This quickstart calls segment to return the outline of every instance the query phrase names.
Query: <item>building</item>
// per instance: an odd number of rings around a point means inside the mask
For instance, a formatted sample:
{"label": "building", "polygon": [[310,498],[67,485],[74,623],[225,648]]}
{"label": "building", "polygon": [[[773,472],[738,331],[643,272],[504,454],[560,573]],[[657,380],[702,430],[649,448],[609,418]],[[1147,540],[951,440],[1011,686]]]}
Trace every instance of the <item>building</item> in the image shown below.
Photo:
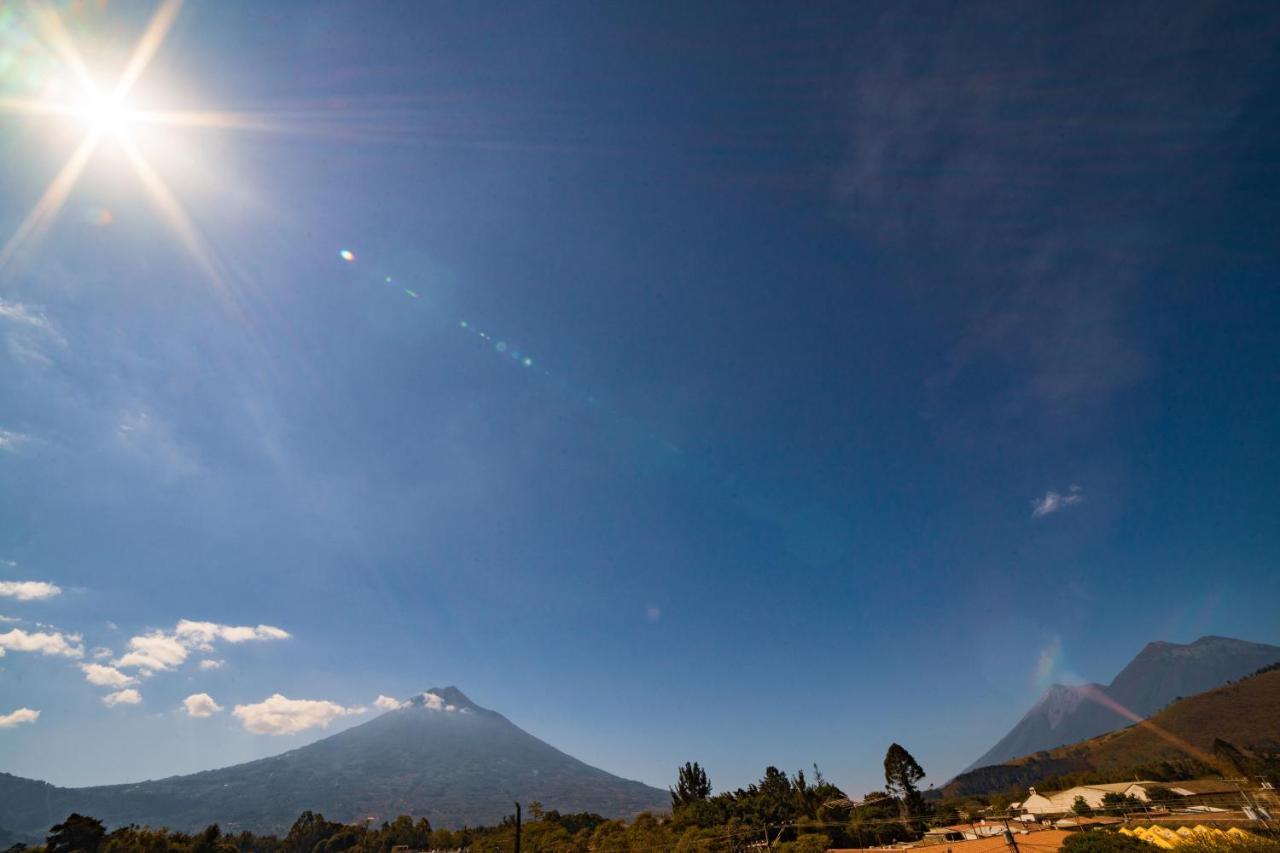
{"label": "building", "polygon": [[1029,796],[1020,803],[1021,810],[1036,817],[1065,815],[1071,813],[1077,798],[1083,798],[1092,810],[1103,807],[1103,798],[1110,794],[1117,794],[1123,797],[1132,796],[1145,803],[1149,798],[1147,788],[1161,784],[1149,781],[1140,781],[1077,786],[1063,791],[1049,794],[1039,794],[1034,787],[1029,789]]}

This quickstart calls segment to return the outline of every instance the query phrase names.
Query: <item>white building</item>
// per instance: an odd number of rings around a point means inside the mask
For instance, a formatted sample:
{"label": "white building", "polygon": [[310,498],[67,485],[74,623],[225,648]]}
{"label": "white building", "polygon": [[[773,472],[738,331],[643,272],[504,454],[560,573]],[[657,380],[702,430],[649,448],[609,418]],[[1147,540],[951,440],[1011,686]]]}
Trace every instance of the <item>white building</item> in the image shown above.
{"label": "white building", "polygon": [[1146,788],[1160,783],[1141,781],[1077,786],[1063,791],[1049,794],[1038,794],[1034,788],[1029,788],[1029,796],[1019,805],[1025,812],[1037,816],[1065,815],[1070,813],[1077,798],[1083,798],[1090,808],[1097,809],[1103,806],[1102,799],[1109,794],[1118,794],[1123,797],[1133,796],[1144,803],[1149,799]]}

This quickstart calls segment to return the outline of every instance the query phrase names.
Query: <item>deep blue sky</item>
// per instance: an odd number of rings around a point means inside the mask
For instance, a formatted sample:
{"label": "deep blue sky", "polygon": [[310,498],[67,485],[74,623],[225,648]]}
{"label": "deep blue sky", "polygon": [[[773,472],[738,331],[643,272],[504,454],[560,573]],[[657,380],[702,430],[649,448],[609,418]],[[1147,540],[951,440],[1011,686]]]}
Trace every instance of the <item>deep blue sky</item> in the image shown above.
{"label": "deep blue sky", "polygon": [[[939,784],[990,747],[1052,679],[1108,680],[1149,640],[1189,641],[1207,632],[1280,643],[1277,501],[1280,160],[1280,8],[1270,3],[537,4],[188,3],[138,87],[140,107],[249,111],[288,132],[170,128],[138,130],[138,145],[193,220],[220,274],[214,285],[148,198],[114,139],[103,142],[53,224],[0,268],[0,580],[53,582],[62,594],[29,600],[0,596],[1,632],[81,634],[84,658],[11,649],[0,661],[0,714],[39,709],[39,719],[0,729],[0,769],[71,785],[184,773],[281,751],[368,718],[374,709],[284,737],[252,733],[232,711],[278,694],[351,708],[449,683],[571,754],[614,772],[665,787],[682,761],[701,760],[718,789],[814,763],[852,793],[875,788],[888,742],[905,743]],[[0,115],[0,235],[7,242],[84,133],[74,120]],[[78,665],[121,661],[132,637],[174,632],[179,619],[284,629],[290,639],[184,645],[188,658],[133,685],[142,701],[108,707]],[[116,3],[66,16],[94,71],[111,80],[155,7]],[[35,97],[62,71],[14,16],[0,21],[0,95]],[[191,719],[180,703],[206,692],[225,710]]]}

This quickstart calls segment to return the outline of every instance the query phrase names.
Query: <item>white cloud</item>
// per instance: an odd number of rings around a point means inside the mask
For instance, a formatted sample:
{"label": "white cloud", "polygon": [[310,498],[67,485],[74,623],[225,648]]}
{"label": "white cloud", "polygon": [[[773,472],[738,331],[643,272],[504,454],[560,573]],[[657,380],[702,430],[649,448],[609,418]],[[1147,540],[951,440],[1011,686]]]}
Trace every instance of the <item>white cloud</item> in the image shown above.
{"label": "white cloud", "polygon": [[176,638],[161,631],[155,631],[151,633],[130,638],[128,646],[129,651],[115,662],[115,666],[138,667],[152,671],[161,671],[176,667],[183,663],[190,653],[189,649]]}
{"label": "white cloud", "polygon": [[37,720],[41,712],[38,710],[29,709],[24,707],[16,710],[6,715],[0,715],[0,728],[11,728],[23,723],[31,723]]}
{"label": "white cloud", "polygon": [[328,700],[294,700],[277,693],[262,702],[246,705],[236,705],[232,714],[242,720],[246,729],[257,734],[280,735],[292,734],[314,727],[327,727],[335,718],[364,713],[366,708],[347,708]]}
{"label": "white cloud", "polygon": [[17,448],[29,440],[29,436],[8,430],[0,429],[0,451],[7,450],[17,450]]}
{"label": "white cloud", "polygon": [[143,700],[137,689],[129,688],[108,694],[102,698],[103,703],[109,707],[121,704],[138,704]]}
{"label": "white cloud", "polygon": [[1033,518],[1039,518],[1059,511],[1067,507],[1075,505],[1084,501],[1083,490],[1077,485],[1072,485],[1065,494],[1051,490],[1047,491],[1043,497],[1031,501]]}
{"label": "white cloud", "polygon": [[269,625],[247,626],[230,626],[209,622],[200,622],[184,619],[179,622],[175,630],[175,635],[186,643],[202,650],[211,650],[214,640],[221,640],[231,643],[237,643],[261,640],[277,640],[290,638],[290,634],[281,629]]}
{"label": "white cloud", "polygon": [[128,645],[129,651],[115,662],[115,666],[138,667],[151,672],[165,671],[181,665],[195,651],[209,652],[213,650],[215,641],[236,643],[285,639],[291,636],[288,632],[270,625],[246,626],[232,626],[209,622],[202,622],[183,619],[178,622],[173,632],[155,631],[130,638]]}
{"label": "white cloud", "polygon": [[213,714],[222,710],[222,706],[218,705],[208,693],[198,693],[188,696],[183,702],[188,716],[199,718],[209,717]]}
{"label": "white cloud", "polygon": [[84,651],[79,635],[72,634],[36,632],[27,632],[21,629],[15,628],[6,633],[0,633],[0,658],[7,651],[39,652],[45,655],[58,655],[74,658],[83,657]]}
{"label": "white cloud", "polygon": [[[54,584],[41,581],[0,581],[0,597],[9,597],[21,601],[40,600],[50,598],[60,594],[62,590]],[[0,447],[3,447],[3,436],[0,436]]]}
{"label": "white cloud", "polygon": [[137,678],[132,677],[111,666],[92,663],[80,664],[80,668],[85,674],[88,682],[97,686],[119,688],[138,683]]}
{"label": "white cloud", "polygon": [[5,615],[0,615],[0,623],[14,623],[22,621],[19,617],[13,617]]}
{"label": "white cloud", "polygon": [[404,703],[392,697],[384,695],[379,695],[374,703],[377,708],[384,710],[396,710],[405,706]]}
{"label": "white cloud", "polygon": [[445,704],[443,698],[436,694],[431,692],[426,692],[421,695],[423,706],[430,710],[437,711],[444,710]]}
{"label": "white cloud", "polygon": [[225,660],[205,659],[199,662],[199,668],[206,671],[220,669],[225,665]]}
{"label": "white cloud", "polygon": [[113,656],[113,652],[110,648],[104,647],[94,647],[91,651],[91,655],[96,659],[101,660],[109,658]]}

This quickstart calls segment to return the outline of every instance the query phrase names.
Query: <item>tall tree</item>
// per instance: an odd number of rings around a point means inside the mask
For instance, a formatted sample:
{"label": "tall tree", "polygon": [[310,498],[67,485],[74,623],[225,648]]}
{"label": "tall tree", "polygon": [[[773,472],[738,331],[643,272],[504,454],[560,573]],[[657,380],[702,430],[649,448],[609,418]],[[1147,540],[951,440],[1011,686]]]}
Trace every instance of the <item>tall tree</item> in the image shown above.
{"label": "tall tree", "polygon": [[710,796],[712,788],[708,777],[704,769],[696,762],[687,763],[679,769],[676,787],[670,790],[673,810],[690,804],[707,800]]}
{"label": "tall tree", "polygon": [[923,799],[916,784],[925,777],[925,771],[908,751],[897,743],[892,743],[888,749],[884,761],[886,788],[887,793],[897,800],[901,819],[905,826],[910,826],[912,818],[923,813]]}
{"label": "tall tree", "polygon": [[102,843],[106,833],[102,822],[94,818],[73,813],[62,823],[52,827],[46,839],[47,850],[51,853],[96,853]]}

